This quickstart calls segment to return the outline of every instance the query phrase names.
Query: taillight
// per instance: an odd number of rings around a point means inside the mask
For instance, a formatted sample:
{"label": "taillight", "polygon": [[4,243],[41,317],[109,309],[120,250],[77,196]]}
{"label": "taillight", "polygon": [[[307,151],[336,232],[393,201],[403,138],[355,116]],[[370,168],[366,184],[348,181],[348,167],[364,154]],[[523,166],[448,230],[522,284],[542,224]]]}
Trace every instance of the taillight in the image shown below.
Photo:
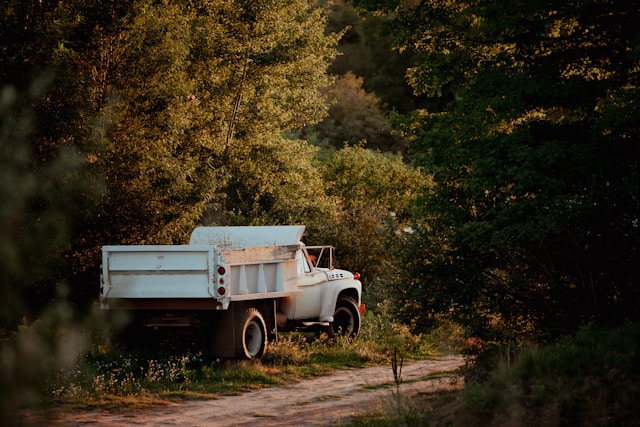
{"label": "taillight", "polygon": [[226,293],[225,282],[226,282],[225,277],[226,269],[223,265],[219,266],[217,270],[218,276],[218,286],[217,291],[218,295],[223,295]]}
{"label": "taillight", "polygon": [[356,272],[352,274],[354,275],[353,276],[355,280],[359,280],[360,278],[360,274]]}

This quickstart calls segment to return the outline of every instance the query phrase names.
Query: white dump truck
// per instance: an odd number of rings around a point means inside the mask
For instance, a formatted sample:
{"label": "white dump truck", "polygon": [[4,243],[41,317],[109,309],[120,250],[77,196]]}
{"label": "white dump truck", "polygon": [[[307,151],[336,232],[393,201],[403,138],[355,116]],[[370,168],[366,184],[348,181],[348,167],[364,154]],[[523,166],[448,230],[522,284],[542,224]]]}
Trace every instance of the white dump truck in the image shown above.
{"label": "white dump truck", "polygon": [[100,302],[103,309],[128,315],[139,329],[194,333],[204,340],[205,352],[216,357],[254,359],[262,356],[270,339],[277,339],[277,332],[304,327],[321,327],[331,334],[358,335],[361,327],[361,284],[358,274],[334,268],[332,246],[305,246],[301,240],[305,226],[266,226],[240,227],[199,227],[193,231],[188,245],[103,246],[102,251],[102,272],[100,288]]}

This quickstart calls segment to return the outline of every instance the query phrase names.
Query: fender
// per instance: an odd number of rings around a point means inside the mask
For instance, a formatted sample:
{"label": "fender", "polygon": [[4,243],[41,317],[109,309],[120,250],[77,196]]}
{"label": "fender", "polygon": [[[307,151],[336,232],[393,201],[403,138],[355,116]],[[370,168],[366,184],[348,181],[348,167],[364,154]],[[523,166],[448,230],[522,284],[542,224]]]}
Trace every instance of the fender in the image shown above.
{"label": "fender", "polygon": [[319,319],[320,322],[333,322],[333,315],[335,311],[337,301],[340,294],[344,291],[351,290],[350,294],[357,294],[356,302],[359,306],[361,302],[361,292],[362,286],[360,280],[350,279],[343,279],[334,281],[328,282],[322,297]]}

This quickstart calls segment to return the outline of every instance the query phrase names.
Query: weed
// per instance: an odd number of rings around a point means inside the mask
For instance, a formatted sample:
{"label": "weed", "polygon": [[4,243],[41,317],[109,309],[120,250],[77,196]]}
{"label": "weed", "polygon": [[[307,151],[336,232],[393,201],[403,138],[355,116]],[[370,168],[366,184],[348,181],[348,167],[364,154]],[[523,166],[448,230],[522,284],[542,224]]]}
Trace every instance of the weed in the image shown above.
{"label": "weed", "polygon": [[397,394],[399,397],[399,391],[400,385],[402,381],[401,374],[402,376],[402,370],[404,359],[402,358],[400,359],[400,363],[398,366],[398,358],[397,349],[394,348],[394,351],[392,361],[392,370]]}
{"label": "weed", "polygon": [[263,357],[262,361],[267,364],[285,366],[299,366],[308,362],[311,356],[312,352],[304,335],[297,333],[290,333],[288,334],[281,334],[277,341],[270,343],[268,352]]}

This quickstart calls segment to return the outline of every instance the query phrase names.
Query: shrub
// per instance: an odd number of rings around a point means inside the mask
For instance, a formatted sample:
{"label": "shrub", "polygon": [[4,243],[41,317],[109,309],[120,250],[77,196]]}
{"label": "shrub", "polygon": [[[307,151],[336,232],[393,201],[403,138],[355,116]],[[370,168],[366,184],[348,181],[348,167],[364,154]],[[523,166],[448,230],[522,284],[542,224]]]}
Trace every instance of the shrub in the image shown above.
{"label": "shrub", "polygon": [[463,410],[477,417],[490,419],[492,424],[501,425],[510,423],[519,424],[560,425],[640,425],[640,415],[635,403],[640,399],[640,372],[638,366],[640,359],[640,323],[628,323],[613,329],[604,328],[591,324],[582,327],[575,336],[561,339],[555,343],[541,348],[535,346],[505,347],[494,353],[494,366],[486,381],[474,381],[467,383],[462,395]]}

